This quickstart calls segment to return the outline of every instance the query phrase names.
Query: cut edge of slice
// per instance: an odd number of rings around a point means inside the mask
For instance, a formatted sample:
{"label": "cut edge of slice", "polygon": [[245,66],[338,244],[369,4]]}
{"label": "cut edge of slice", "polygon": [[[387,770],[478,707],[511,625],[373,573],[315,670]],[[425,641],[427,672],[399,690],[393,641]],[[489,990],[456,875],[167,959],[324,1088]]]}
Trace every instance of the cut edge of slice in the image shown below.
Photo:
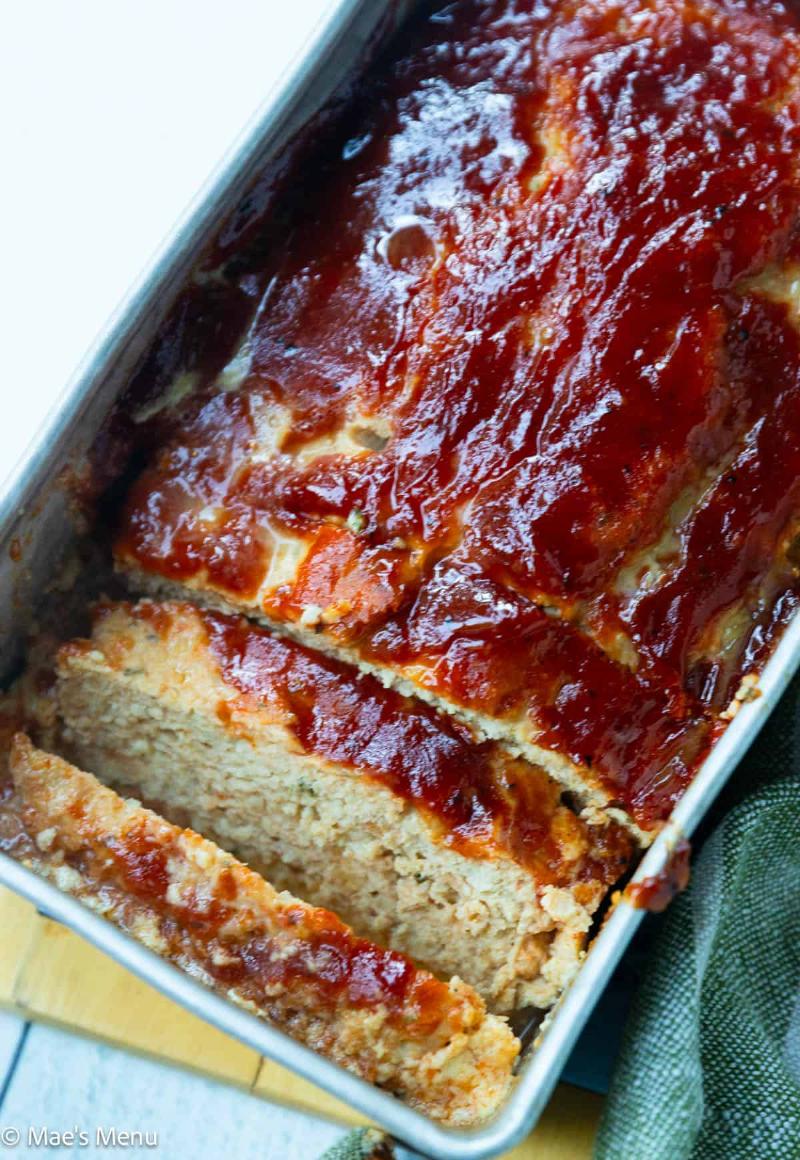
{"label": "cut edge of slice", "polygon": [[580,806],[596,819],[606,819],[623,826],[643,849],[649,847],[657,835],[659,828],[645,829],[620,805],[616,804],[610,792],[596,782],[587,781],[584,769],[563,753],[537,743],[535,732],[527,720],[508,720],[475,710],[432,690],[415,678],[413,666],[393,667],[366,659],[355,649],[337,641],[328,634],[319,632],[296,621],[283,621],[267,615],[258,603],[237,604],[193,578],[178,582],[117,561],[117,566],[133,594],[144,594],[158,600],[184,602],[190,599],[201,607],[213,609],[232,615],[245,616],[280,637],[287,638],[377,678],[383,685],[406,696],[420,699],[443,713],[467,724],[478,739],[496,741],[513,757],[520,757],[544,770],[568,792],[574,795]]}
{"label": "cut edge of slice", "polygon": [[0,800],[0,847],[122,930],[244,1008],[249,1009],[352,1072],[393,1092],[418,1110],[453,1126],[466,1127],[492,1116],[509,1091],[520,1045],[503,1019],[486,1013],[481,997],[457,978],[442,983],[404,958],[359,938],[334,915],[276,891],[259,875],[201,836],[170,824],[135,801],[124,800],[90,774],[36,747],[20,732],[11,739],[7,779]]}
{"label": "cut edge of slice", "polygon": [[[192,826],[249,863],[277,885],[336,912],[360,933],[407,955],[439,975],[464,974],[494,1011],[550,1006],[573,977],[581,961],[594,912],[630,863],[634,844],[619,825],[578,817],[560,801],[560,788],[547,775],[491,745],[475,746],[447,721],[417,702],[409,703],[376,683],[239,617],[218,616],[186,604],[101,604],[91,639],[65,644],[58,654],[55,683],[47,695],[27,693],[25,711],[45,741],[118,790],[140,797],[172,820]],[[447,795],[479,796],[479,806],[461,830],[411,794],[416,782],[430,778],[440,740],[445,765],[460,766],[477,756],[476,770],[444,787]],[[209,640],[209,624],[232,627],[252,649],[248,663],[258,668],[258,696],[243,692],[222,670]],[[326,738],[309,738],[293,728],[310,692]],[[506,794],[521,817],[506,813]],[[513,824],[521,836],[516,845],[508,836]],[[470,829],[475,817],[485,832]]]}

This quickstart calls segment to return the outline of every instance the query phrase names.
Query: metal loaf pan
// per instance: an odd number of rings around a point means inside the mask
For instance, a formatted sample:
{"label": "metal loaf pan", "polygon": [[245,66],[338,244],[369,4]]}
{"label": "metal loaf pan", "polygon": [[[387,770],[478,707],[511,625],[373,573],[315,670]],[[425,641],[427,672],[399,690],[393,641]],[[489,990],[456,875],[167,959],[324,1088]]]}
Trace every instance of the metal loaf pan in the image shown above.
{"label": "metal loaf pan", "polygon": [[[69,480],[80,477],[80,466],[99,429],[159,329],[179,288],[221,221],[239,204],[258,172],[281,155],[300,130],[359,67],[367,55],[414,6],[414,0],[337,0],[309,43],[185,215],[86,358],[30,446],[0,489],[0,676],[7,681],[19,660],[22,639],[65,551],[80,532],[72,515]],[[0,880],[196,1014],[270,1058],[275,1059],[364,1113],[423,1154],[443,1160],[476,1160],[497,1155],[518,1143],[532,1128],[545,1105],[572,1046],[643,916],[624,900],[618,904],[594,942],[576,978],[548,1022],[539,1046],[523,1060],[518,1086],[500,1113],[486,1126],[465,1133],[444,1129],[376,1088],[360,1080],[202,986],[6,856],[0,854]],[[759,679],[760,696],[744,705],[710,754],[666,826],[641,862],[634,880],[657,873],[666,864],[677,840],[693,832],[736,764],[765,721],[800,662],[800,616],[791,623]]]}

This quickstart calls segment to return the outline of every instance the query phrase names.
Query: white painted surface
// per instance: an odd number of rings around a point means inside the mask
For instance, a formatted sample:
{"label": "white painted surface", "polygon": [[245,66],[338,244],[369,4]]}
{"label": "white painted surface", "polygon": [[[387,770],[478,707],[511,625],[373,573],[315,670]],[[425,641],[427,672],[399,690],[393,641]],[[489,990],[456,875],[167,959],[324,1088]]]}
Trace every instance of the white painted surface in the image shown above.
{"label": "white painted surface", "polygon": [[[4,9],[0,56],[3,162],[0,202],[3,230],[0,296],[3,422],[0,426],[0,477],[19,455],[104,322],[211,170],[294,56],[331,0],[226,0],[29,0]],[[340,1135],[342,1130],[202,1079],[43,1027],[31,1028],[18,1054],[24,1023],[0,1012],[0,1129],[41,1125],[59,1129],[105,1126],[158,1131],[162,1157],[310,1160]],[[0,1142],[0,1155],[16,1154]],[[154,1153],[126,1148],[129,1155]]]}
{"label": "white painted surface", "polygon": [[[66,1148],[59,1154],[108,1155],[117,1149],[98,1147],[97,1129],[152,1133],[157,1136],[157,1148],[144,1146],[121,1149],[129,1157],[160,1156],[171,1160],[186,1156],[194,1160],[313,1160],[344,1134],[341,1128],[294,1113],[246,1094],[150,1061],[136,1058],[108,1046],[84,1040],[41,1025],[32,1026],[0,1109],[0,1155],[35,1155],[42,1150],[27,1146],[29,1130],[45,1128],[55,1132],[84,1131],[89,1139],[88,1146]],[[20,1133],[18,1149],[2,1148],[3,1133]]]}
{"label": "white painted surface", "polygon": [[3,365],[0,389],[4,405],[0,436],[0,477],[28,443],[56,393],[60,390],[105,322],[209,173],[300,49],[331,0],[112,0],[30,0],[4,6],[0,54],[0,107],[2,114],[0,325]]}
{"label": "white painted surface", "polygon": [[2,1093],[8,1078],[13,1068],[25,1029],[26,1025],[24,1021],[15,1015],[4,1011],[0,1011],[0,1093]]}

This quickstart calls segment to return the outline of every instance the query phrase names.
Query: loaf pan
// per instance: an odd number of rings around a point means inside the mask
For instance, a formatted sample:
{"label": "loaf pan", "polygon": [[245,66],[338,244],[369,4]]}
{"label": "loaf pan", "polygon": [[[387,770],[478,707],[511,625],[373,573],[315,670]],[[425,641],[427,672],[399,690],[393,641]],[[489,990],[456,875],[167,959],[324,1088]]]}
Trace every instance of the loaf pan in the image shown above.
{"label": "loaf pan", "polygon": [[[242,201],[258,172],[277,161],[327,104],[414,6],[413,0],[337,0],[304,50],[269,97],[119,308],[0,490],[0,677],[7,682],[19,666],[24,638],[63,558],[82,531],[74,498],[88,450],[164,321],[175,296],[221,223]],[[479,1129],[464,1131],[445,1129],[290,1039],[278,1030],[214,994],[6,856],[0,854],[0,881],[197,1015],[266,1056],[290,1068],[380,1124],[422,1154],[444,1160],[478,1160],[502,1154],[528,1135],[544,1107],[575,1041],[644,915],[622,897],[602,927],[574,980],[548,1020],[536,1047],[526,1051],[515,1091],[492,1121]],[[678,842],[690,836],[769,715],[800,662],[800,618],[793,619],[759,677],[758,696],[746,703],[712,750],[636,871],[634,882],[659,873],[666,866]]]}

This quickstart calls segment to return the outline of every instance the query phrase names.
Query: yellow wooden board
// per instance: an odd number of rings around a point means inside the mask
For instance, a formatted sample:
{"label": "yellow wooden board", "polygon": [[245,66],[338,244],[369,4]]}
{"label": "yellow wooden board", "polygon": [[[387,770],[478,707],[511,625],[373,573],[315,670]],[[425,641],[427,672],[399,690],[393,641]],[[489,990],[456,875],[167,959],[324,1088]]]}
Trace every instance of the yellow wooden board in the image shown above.
{"label": "yellow wooden board", "polygon": [[254,1085],[260,1066],[260,1055],[178,1006],[61,925],[41,918],[25,964],[16,984],[14,1000],[31,1018],[53,1021],[99,1038],[110,1039],[129,1047],[249,1088]]}
{"label": "yellow wooden board", "polygon": [[[27,1018],[50,1022],[202,1073],[252,1091],[256,1095],[351,1125],[366,1122],[348,1107],[272,1061],[267,1060],[182,1009],[65,928],[37,914],[32,906],[0,887],[0,1005],[11,1007]],[[603,1100],[567,1085],[559,1085],[532,1137],[508,1154],[507,1160],[589,1160]]]}
{"label": "yellow wooden board", "polygon": [[32,905],[4,888],[0,888],[0,1004],[5,1005],[13,1003],[16,983],[24,964],[37,926],[38,918]]}

